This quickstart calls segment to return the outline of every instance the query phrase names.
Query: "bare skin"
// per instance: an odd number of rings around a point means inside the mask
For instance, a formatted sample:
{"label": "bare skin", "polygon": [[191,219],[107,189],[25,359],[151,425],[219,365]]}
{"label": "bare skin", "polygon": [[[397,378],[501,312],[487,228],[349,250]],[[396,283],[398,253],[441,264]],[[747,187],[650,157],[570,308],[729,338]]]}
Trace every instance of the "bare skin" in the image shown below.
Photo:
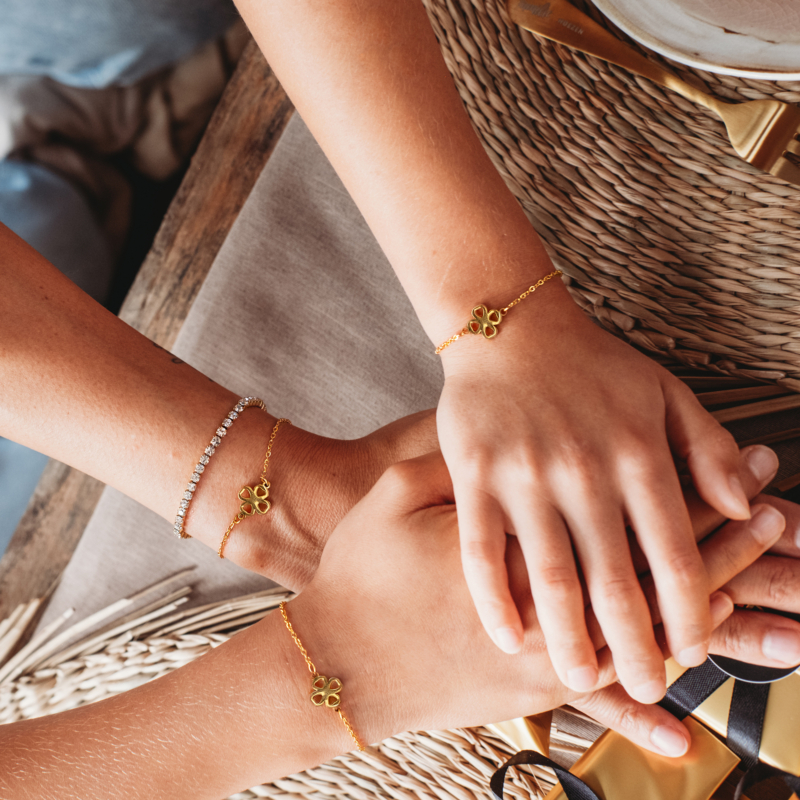
{"label": "bare skin", "polygon": [[[511,589],[525,620],[525,642],[519,655],[504,655],[484,634],[461,569],[456,516],[449,476],[438,453],[393,466],[335,529],[309,587],[288,606],[291,621],[322,673],[343,680],[342,706],[363,741],[373,742],[403,730],[468,726],[538,712],[578,698],[559,681],[551,665],[530,592],[530,581],[516,537],[507,538],[507,556]],[[0,727],[0,794],[16,798],[100,800],[112,794],[132,798],[218,798],[324,761],[353,747],[337,717],[308,703],[310,676],[278,613],[274,614],[186,667],[125,694],[69,712]],[[723,530],[700,545],[713,592],[742,570],[782,536],[783,518],[773,510],[772,523],[756,531],[748,522]],[[603,685],[615,680],[613,665],[601,637],[598,642]],[[714,602],[715,623],[721,622],[732,607]]]}
{"label": "bare skin", "polygon": [[[640,700],[654,702],[665,693],[665,671],[631,559],[626,556],[625,524],[631,523],[651,567],[659,596],[667,597],[665,627],[670,647],[682,664],[692,666],[704,661],[711,631],[708,580],[695,544],[672,458],[685,459],[703,499],[727,518],[746,519],[750,510],[737,479],[737,453],[733,440],[700,406],[688,390],[664,370],[589,322],[558,281],[551,281],[510,312],[493,342],[469,335],[443,351],[445,385],[437,411],[439,442],[455,484],[465,576],[485,628],[500,648],[515,653],[522,643],[522,620],[510,594],[504,561],[506,532],[517,534],[527,559],[540,618],[560,679],[575,690],[589,691],[598,679],[598,663],[582,613],[579,572],[583,575],[625,689]],[[444,64],[420,0],[398,0],[392,4],[339,0],[322,4],[309,0],[238,0],[238,7],[270,63],[349,190],[391,262],[434,345],[462,330],[476,302],[499,308],[554,268],[537,236],[475,137]]]}
{"label": "bare skin", "polygon": [[[93,302],[10,232],[0,226],[0,276],[5,290],[0,297],[0,378],[4,388],[0,432],[66,461],[110,483],[171,520],[190,469],[213,429],[237,397],[147,340]],[[425,412],[397,422],[358,442],[337,442],[288,427],[274,452],[275,487],[286,487],[270,515],[239,527],[228,545],[227,556],[298,591],[306,586],[316,572],[327,537],[349,508],[366,492],[387,464],[436,447],[433,413]],[[254,478],[253,465],[258,465],[275,418],[258,411],[248,411],[236,423],[201,482],[188,523],[193,535],[215,549],[232,512],[231,501],[238,487]],[[796,580],[800,518],[796,507],[768,497],[758,501],[774,505],[790,520],[787,531],[770,552],[730,583],[730,595],[739,603],[760,603],[800,611]],[[711,639],[719,649],[757,663],[783,664],[800,660],[800,626],[790,621],[737,610]],[[685,730],[673,727],[660,708],[640,706],[623,691],[613,687],[578,701],[603,724],[616,728],[641,744],[663,749],[663,729],[672,731],[673,756],[687,745]],[[751,498],[773,477],[778,462],[768,448],[750,448],[741,455],[740,480]],[[696,539],[707,535],[724,520],[692,490],[687,496]],[[634,562],[639,573],[647,571],[647,560],[632,542]],[[308,495],[296,491],[296,486],[315,487]],[[645,595],[655,608],[652,586]]]}
{"label": "bare skin", "polygon": [[[239,397],[162,349],[98,305],[7,228],[0,224],[0,384],[4,388],[0,414],[0,434],[69,464],[121,491],[172,522],[190,475],[211,436]],[[226,549],[226,557],[251,570],[273,578],[289,588],[298,588],[310,580],[328,534],[390,464],[437,448],[433,412],[423,412],[391,424],[359,441],[332,440],[287,426],[276,441],[271,467],[280,478],[274,482],[274,494],[281,499],[270,513],[238,526]],[[216,551],[223,532],[238,509],[237,491],[257,478],[275,417],[253,408],[240,416],[204,473],[187,519],[187,529],[196,538]],[[308,495],[318,497],[319,503],[307,503]]]}

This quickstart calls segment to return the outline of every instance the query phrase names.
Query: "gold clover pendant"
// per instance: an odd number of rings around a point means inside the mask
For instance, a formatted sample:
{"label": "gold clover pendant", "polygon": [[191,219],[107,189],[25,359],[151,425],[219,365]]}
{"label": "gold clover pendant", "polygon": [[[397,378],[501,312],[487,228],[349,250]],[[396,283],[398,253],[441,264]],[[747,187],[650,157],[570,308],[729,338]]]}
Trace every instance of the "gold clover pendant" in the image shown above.
{"label": "gold clover pendant", "polygon": [[272,505],[268,499],[270,485],[268,481],[264,481],[254,487],[244,486],[237,495],[242,502],[240,506],[240,513],[246,516],[251,516],[257,514],[261,515],[266,514]]}
{"label": "gold clover pendant", "polygon": [[502,313],[498,310],[489,310],[484,304],[480,304],[472,309],[472,317],[467,324],[469,331],[473,334],[481,334],[488,339],[494,338],[498,332],[497,326],[502,322]]}
{"label": "gold clover pendant", "polygon": [[334,677],[329,679],[324,676],[316,676],[312,684],[313,688],[310,694],[311,702],[316,706],[324,706],[334,709],[338,708],[341,702],[340,695],[343,685],[340,679]]}

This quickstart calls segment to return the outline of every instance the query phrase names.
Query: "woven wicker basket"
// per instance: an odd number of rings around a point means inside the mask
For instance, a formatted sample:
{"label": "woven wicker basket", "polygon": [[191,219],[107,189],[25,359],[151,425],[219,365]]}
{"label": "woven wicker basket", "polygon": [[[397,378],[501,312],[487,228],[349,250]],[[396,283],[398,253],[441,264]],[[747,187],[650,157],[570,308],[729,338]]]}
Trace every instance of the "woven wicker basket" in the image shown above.
{"label": "woven wicker basket", "polygon": [[[574,298],[606,327],[636,344],[686,363],[746,377],[782,382],[800,392],[800,189],[748,166],[732,150],[721,121],[708,111],[627,71],[525,32],[508,19],[503,0],[424,0],[446,61],[474,125],[493,160],[565,274]],[[647,51],[647,56],[676,70],[684,79],[722,98],[736,101],[772,97],[791,103],[800,103],[800,83],[755,81],[711,74],[672,64]],[[613,30],[596,10],[583,6],[596,19]]]}
{"label": "woven wicker basket", "polygon": [[[0,725],[75,708],[136,687],[196,659],[268,613],[289,596],[273,590],[182,612],[180,607],[191,590],[186,586],[124,617],[117,616],[135,606],[141,597],[157,587],[150,587],[133,598],[125,599],[62,633],[61,629],[71,610],[52,623],[15,656],[7,657],[35,616],[41,600],[21,606],[9,620],[0,621]],[[233,795],[231,800],[267,797],[282,800],[373,800],[380,797],[407,800],[486,800],[491,774],[513,753],[510,747],[486,728],[408,733],[385,740],[361,753],[353,752],[318,767]],[[540,800],[555,783],[553,772],[536,767],[509,772],[505,796],[514,800]],[[552,732],[554,757],[571,762],[592,743],[578,734],[587,730],[577,719],[561,711]]]}

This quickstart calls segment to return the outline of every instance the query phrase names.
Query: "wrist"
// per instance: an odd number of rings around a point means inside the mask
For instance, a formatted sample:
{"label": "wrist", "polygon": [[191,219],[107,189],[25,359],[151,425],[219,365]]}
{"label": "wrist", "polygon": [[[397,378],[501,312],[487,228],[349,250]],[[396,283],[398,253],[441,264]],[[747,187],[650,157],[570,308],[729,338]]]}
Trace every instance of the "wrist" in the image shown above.
{"label": "wrist", "polygon": [[[328,537],[338,522],[369,488],[362,474],[366,460],[361,440],[341,441],[318,436],[291,425],[280,426],[274,442],[267,477],[270,483],[269,498],[271,507],[267,513],[246,518],[232,530],[223,555],[244,568],[266,576],[295,591],[301,590],[313,576]],[[276,418],[257,409],[248,409],[239,416],[206,468],[187,517],[187,528],[191,535],[217,551],[223,535],[239,508],[238,492],[244,486],[253,486],[258,476]]]}
{"label": "wrist", "polygon": [[[508,360],[513,363],[521,357],[545,348],[564,338],[572,338],[577,330],[587,322],[586,317],[570,296],[560,277],[556,276],[539,287],[537,291],[512,308],[504,315],[494,338],[488,339],[481,334],[466,333],[440,353],[446,377],[485,363],[487,367],[498,366]],[[481,301],[490,311],[504,308],[532,284],[528,284],[514,294],[515,289],[504,295],[505,299],[497,303]],[[462,326],[470,319],[472,312],[472,307],[465,314]]]}
{"label": "wrist", "polygon": [[[393,689],[392,662],[383,656],[387,631],[382,628],[378,630],[358,624],[368,616],[360,613],[358,591],[351,588],[347,596],[340,594],[329,601],[312,587],[287,605],[287,613],[295,631],[306,649],[319,674],[342,680],[341,708],[362,744],[366,746],[412,728],[408,698],[399,697]],[[324,721],[329,735],[331,725],[337,735],[334,739],[341,752],[352,750],[355,745],[337,716],[330,714],[331,721]],[[311,678],[298,650],[293,661],[301,675],[307,696],[310,691]],[[291,643],[289,632],[284,629],[284,634]],[[329,716],[322,714],[323,709],[317,709],[320,717]],[[335,608],[337,613],[326,613]]]}

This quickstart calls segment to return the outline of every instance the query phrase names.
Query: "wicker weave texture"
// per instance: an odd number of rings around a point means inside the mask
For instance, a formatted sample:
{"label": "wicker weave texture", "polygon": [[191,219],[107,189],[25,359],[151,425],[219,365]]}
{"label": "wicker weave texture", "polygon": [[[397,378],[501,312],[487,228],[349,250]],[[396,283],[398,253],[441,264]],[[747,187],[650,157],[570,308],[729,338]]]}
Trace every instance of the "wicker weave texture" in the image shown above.
{"label": "wicker weave texture", "polygon": [[[609,329],[638,345],[667,354],[684,363],[771,381],[800,378],[800,189],[750,167],[731,148],[722,122],[707,110],[626,71],[524,31],[509,20],[503,0],[424,0],[447,64],[474,125],[489,154],[545,242],[577,302]],[[650,52],[641,51],[699,87],[726,100],[739,101],[771,97],[790,103],[800,103],[800,82],[767,82],[710,74],[671,63]],[[583,6],[594,18],[613,30],[596,10]]]}
{"label": "wicker weave texture", "polygon": [[[7,661],[0,655],[0,725],[76,708],[137,687],[198,658],[270,612],[288,595],[274,590],[184,611],[179,610],[189,592],[187,587],[121,620],[112,619],[110,606],[107,626],[99,632],[92,632],[75,641],[74,632],[82,632],[79,625],[63,634],[64,646],[54,648],[56,628],[17,657]],[[270,798],[277,800],[374,800],[381,797],[396,800],[485,800],[491,775],[512,753],[511,747],[485,728],[405,733],[371,746],[361,753],[354,751],[323,765],[232,795],[231,800]],[[511,770],[506,781],[506,797],[515,800],[541,800],[556,781],[552,772],[534,766],[526,772]],[[577,755],[591,742],[554,728],[553,744]],[[21,636],[24,623],[11,632],[12,638]],[[3,644],[4,623],[0,621],[0,650]],[[319,724],[339,724],[333,718]]]}

